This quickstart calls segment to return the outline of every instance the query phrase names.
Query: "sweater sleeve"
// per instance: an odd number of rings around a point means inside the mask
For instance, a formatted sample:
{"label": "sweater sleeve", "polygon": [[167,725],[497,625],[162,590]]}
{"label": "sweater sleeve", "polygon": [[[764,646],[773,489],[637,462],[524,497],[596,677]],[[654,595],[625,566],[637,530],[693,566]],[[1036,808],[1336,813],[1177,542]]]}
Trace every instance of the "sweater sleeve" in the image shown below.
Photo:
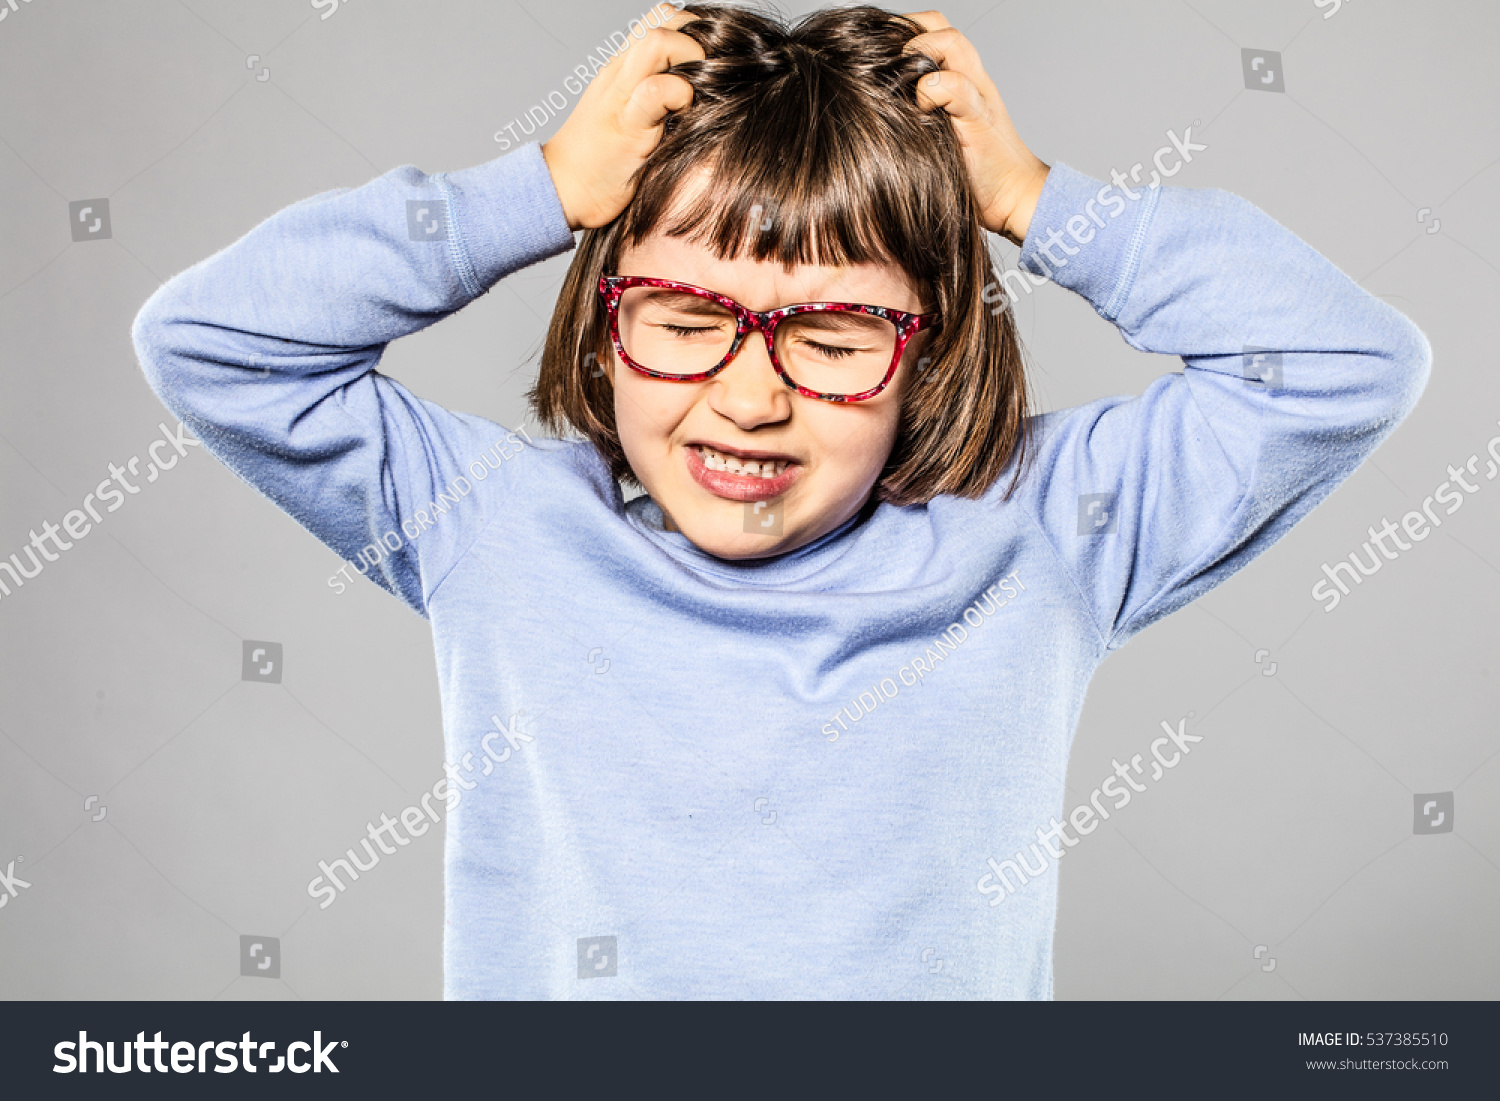
{"label": "sweater sleeve", "polygon": [[1358,467],[1414,406],[1430,373],[1431,351],[1424,334],[1399,313],[1366,292],[1313,249],[1253,205],[1225,191],[1172,188],[1122,190],[1058,164],[1051,170],[1021,253],[1020,267],[1079,293],[1138,350],[1182,356],[1184,370],[1163,375],[1136,398],[1114,397],[1038,418],[1030,491],[1021,496],[1083,596],[1106,647],[1115,649],[1141,630],[1218,585],[1281,537]]}
{"label": "sweater sleeve", "polygon": [[280,211],[228,247],[168,281],[147,301],[134,322],[132,339],[151,388],[218,459],[351,562],[370,544],[384,542],[368,575],[425,617],[427,598],[465,548],[473,523],[434,522],[456,500],[465,470],[498,442],[508,457],[521,441],[485,418],[454,412],[422,399],[376,370],[386,345],[463,307],[509,273],[573,247],[573,239],[538,144],[531,143],[486,164],[450,174],[426,175],[408,165],[359,187],[317,195]]}

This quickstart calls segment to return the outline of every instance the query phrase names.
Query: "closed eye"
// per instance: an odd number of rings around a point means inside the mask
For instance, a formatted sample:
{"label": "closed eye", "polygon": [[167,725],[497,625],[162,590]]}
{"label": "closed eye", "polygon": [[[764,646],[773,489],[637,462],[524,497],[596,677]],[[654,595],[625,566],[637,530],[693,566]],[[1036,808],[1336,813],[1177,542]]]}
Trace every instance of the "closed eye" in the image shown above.
{"label": "closed eye", "polygon": [[870,351],[870,349],[861,347],[834,346],[803,338],[797,341],[798,346],[831,361],[839,361],[861,353]]}
{"label": "closed eye", "polygon": [[719,326],[686,326],[667,323],[662,323],[659,327],[677,336],[691,336],[718,332]]}

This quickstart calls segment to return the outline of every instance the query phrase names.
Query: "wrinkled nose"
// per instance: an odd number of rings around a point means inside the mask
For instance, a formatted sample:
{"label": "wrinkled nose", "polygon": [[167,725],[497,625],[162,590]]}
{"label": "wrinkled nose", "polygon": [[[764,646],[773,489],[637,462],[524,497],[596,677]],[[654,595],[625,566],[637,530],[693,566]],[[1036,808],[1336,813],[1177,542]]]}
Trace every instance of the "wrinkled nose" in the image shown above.
{"label": "wrinkled nose", "polygon": [[781,379],[772,364],[765,339],[761,332],[753,331],[747,335],[735,356],[725,368],[709,382],[709,404],[714,411],[745,431],[784,421],[790,416],[792,392]]}

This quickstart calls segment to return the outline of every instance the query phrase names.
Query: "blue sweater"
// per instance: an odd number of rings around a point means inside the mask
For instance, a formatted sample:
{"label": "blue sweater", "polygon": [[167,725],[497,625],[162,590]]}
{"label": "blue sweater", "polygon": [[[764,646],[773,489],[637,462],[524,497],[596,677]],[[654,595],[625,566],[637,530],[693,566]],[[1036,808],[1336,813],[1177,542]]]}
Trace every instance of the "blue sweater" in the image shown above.
{"label": "blue sweater", "polygon": [[[1059,164],[1050,172],[1020,263],[1083,296],[1137,349],[1183,356],[1184,370],[1160,376],[1138,397],[1112,397],[1034,418],[1035,465],[1007,501],[1008,472],[985,498],[875,507],[811,545],[772,560],[732,564],[695,549],[644,496],[628,503],[591,445],[531,438],[421,399],[376,369],[386,344],[459,310],[506,275],[574,245],[537,144],[484,165],[431,177],[409,167],[295,204],[158,290],[136,319],[134,341],[149,384],[215,455],[352,564],[431,622],[443,709],[447,777],[389,827],[396,842],[446,816],[445,995],[450,998],[1050,997],[1058,859],[1118,803],[1121,786],[1061,822],[1068,753],[1090,677],[1107,652],[1224,580],[1272,544],[1354,470],[1414,405],[1428,378],[1431,351],[1421,332],[1248,202],[1222,191],[1167,188],[1123,193]],[[379,853],[366,841],[324,867],[308,890],[326,908]],[[1193,737],[1180,731],[1153,752],[1173,763]]]}

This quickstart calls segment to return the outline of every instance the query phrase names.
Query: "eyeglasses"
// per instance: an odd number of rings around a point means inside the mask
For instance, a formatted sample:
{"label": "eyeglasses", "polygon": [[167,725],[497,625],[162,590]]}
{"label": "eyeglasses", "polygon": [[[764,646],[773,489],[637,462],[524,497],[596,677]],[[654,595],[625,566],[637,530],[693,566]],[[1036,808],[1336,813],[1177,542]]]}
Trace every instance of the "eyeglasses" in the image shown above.
{"label": "eyeglasses", "polygon": [[647,377],[695,383],[713,377],[732,361],[749,332],[758,329],[764,337],[771,363],[783,383],[803,396],[834,402],[856,402],[873,398],[886,388],[894,376],[906,344],[918,331],[938,327],[938,314],[913,314],[878,306],[822,302],[790,305],[763,312],[750,311],[723,294],[682,283],[649,277],[603,275],[597,287],[607,306],[610,332],[615,350],[626,365]]}

